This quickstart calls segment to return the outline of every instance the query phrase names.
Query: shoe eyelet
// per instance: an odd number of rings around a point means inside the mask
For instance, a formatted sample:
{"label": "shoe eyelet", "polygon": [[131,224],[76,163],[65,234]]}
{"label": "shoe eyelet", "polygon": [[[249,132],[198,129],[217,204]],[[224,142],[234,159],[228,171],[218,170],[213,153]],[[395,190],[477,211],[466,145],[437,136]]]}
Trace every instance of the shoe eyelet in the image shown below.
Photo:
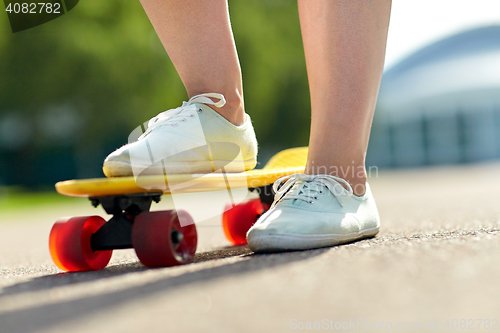
{"label": "shoe eyelet", "polygon": [[188,120],[186,118],[181,118],[183,119],[180,121],[185,122]]}
{"label": "shoe eyelet", "polygon": [[314,199],[317,200],[319,199],[318,196],[315,196]]}
{"label": "shoe eyelet", "polygon": [[314,202],[315,201],[311,200],[307,202],[310,204],[313,204]]}
{"label": "shoe eyelet", "polygon": [[198,113],[202,113],[203,111],[202,107],[201,109],[200,107],[197,111]]}
{"label": "shoe eyelet", "polygon": [[189,113],[188,117],[189,116],[190,117],[194,117],[194,114],[193,113]]}
{"label": "shoe eyelet", "polygon": [[319,191],[320,194],[324,194],[324,191],[322,190]]}

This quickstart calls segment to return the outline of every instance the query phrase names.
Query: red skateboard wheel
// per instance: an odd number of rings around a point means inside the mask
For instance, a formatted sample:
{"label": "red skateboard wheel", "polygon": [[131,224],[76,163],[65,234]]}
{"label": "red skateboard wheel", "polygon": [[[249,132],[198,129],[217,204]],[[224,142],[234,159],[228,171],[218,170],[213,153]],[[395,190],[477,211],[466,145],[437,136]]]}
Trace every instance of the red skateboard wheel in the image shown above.
{"label": "red skateboard wheel", "polygon": [[261,199],[252,199],[252,200],[239,204],[232,208],[227,206],[222,219],[223,228],[227,239],[234,245],[242,245],[247,244],[246,234],[251,227],[266,210],[266,205],[262,204]]}
{"label": "red skateboard wheel", "polygon": [[106,222],[101,216],[85,216],[81,217],[67,217],[59,219],[52,227],[49,238],[49,246],[51,255],[54,262],[60,269],[67,271],[78,271],[101,270],[108,264],[111,258],[112,251],[93,251],[91,247],[90,238]]}
{"label": "red skateboard wheel", "polygon": [[[186,264],[192,262],[196,251],[197,241],[197,234],[194,222],[189,214],[183,210],[178,211],[170,210],[171,211],[144,212],[138,215],[135,220],[132,231],[132,244],[141,263],[148,267],[165,267]],[[182,227],[180,223],[181,218],[186,225]]]}

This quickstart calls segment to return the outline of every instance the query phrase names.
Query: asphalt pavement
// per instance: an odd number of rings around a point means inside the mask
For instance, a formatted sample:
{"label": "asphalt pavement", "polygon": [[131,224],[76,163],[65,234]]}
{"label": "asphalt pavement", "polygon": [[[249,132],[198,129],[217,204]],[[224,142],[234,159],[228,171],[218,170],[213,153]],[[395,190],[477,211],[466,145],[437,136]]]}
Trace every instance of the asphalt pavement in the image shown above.
{"label": "asphalt pavement", "polygon": [[[382,224],[381,232],[375,238],[326,249],[276,254],[255,255],[245,246],[233,247],[225,240],[218,217],[198,224],[199,246],[195,262],[189,265],[158,269],[147,269],[138,262],[133,250],[115,251],[110,265],[101,272],[63,273],[52,264],[48,249],[48,237],[51,226],[60,216],[105,214],[99,209],[94,209],[83,199],[68,203],[0,212],[0,332],[242,332],[337,331],[499,332],[500,326],[500,162],[481,164],[380,172],[371,176],[370,183],[379,207]],[[165,202],[154,209],[164,209],[169,203]]]}

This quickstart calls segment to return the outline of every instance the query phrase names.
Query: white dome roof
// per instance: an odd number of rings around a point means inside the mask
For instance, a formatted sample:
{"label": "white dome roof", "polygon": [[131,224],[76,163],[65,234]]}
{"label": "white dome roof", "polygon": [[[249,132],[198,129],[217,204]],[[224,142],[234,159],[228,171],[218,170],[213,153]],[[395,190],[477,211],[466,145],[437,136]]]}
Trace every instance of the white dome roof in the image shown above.
{"label": "white dome roof", "polygon": [[455,109],[469,105],[484,105],[500,104],[500,26],[490,26],[469,31],[447,38],[429,46],[415,53],[384,73],[381,86],[377,108],[379,116],[389,115],[398,118],[411,118],[427,109]]}

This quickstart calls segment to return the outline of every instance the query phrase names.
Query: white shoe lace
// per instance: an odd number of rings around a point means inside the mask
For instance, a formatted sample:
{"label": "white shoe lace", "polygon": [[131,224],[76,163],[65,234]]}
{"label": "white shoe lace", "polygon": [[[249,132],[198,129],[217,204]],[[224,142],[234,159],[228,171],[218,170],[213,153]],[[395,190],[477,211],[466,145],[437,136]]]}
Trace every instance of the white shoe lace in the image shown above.
{"label": "white shoe lace", "polygon": [[[196,103],[202,103],[208,105],[213,105],[219,108],[225,106],[226,101],[223,95],[218,93],[205,93],[191,97],[188,102],[183,101],[182,106],[162,112],[149,120],[147,130],[138,138],[141,139],[148,135],[151,131],[160,126],[167,125],[178,126],[180,122],[186,122],[188,117],[195,117],[194,109],[187,113],[183,113],[184,111],[192,109],[189,107]],[[200,114],[204,109],[200,108],[196,111]],[[220,100],[215,102],[210,97]]]}
{"label": "white shoe lace", "polygon": [[[276,203],[281,200],[294,199],[303,200],[310,204],[319,199],[318,194],[324,194],[323,187],[326,187],[335,197],[341,206],[344,204],[339,200],[339,196],[347,196],[349,197],[353,195],[353,190],[350,184],[345,180],[341,178],[329,175],[317,175],[293,174],[293,175],[281,177],[273,184],[273,190],[275,193],[274,202]],[[303,185],[296,191],[288,193],[289,189],[293,187],[298,181],[304,181]],[[340,184],[341,183],[347,187],[347,191]]]}

